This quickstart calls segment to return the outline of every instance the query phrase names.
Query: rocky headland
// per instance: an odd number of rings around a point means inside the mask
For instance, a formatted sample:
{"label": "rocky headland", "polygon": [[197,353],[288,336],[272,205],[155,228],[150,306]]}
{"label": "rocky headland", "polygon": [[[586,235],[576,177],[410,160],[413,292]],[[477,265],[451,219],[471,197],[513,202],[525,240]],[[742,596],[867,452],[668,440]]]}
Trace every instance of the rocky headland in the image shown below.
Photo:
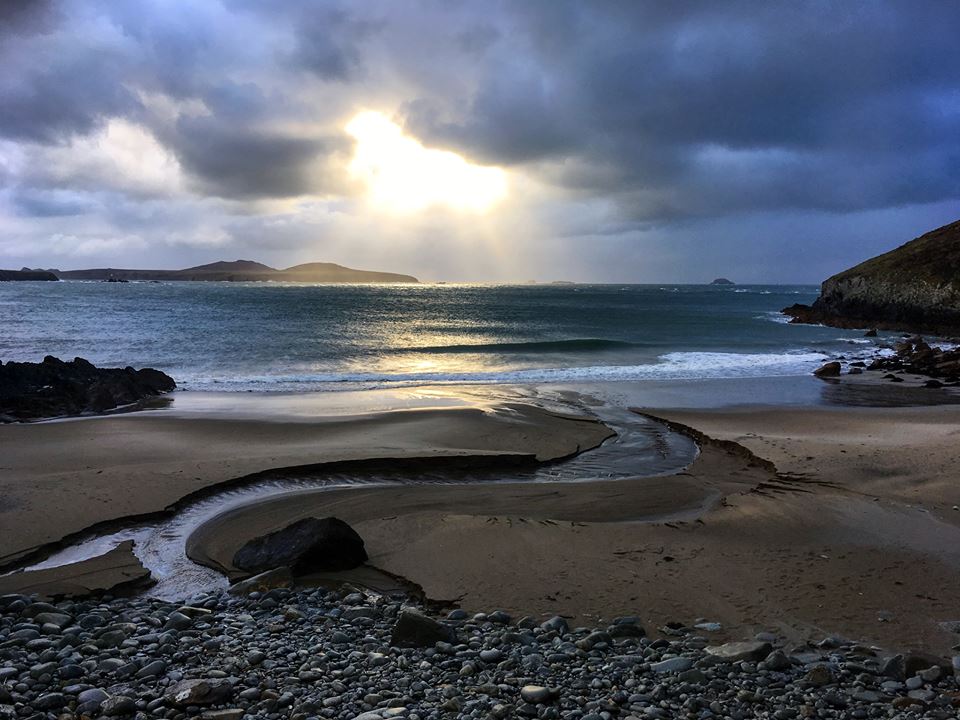
{"label": "rocky headland", "polygon": [[0,281],[56,281],[60,278],[52,271],[44,270],[35,270],[27,268],[19,270],[8,270],[0,269]]}
{"label": "rocky headland", "polygon": [[150,368],[136,370],[132,367],[118,368],[98,368],[81,357],[68,362],[47,355],[41,363],[15,362],[0,363],[0,422],[16,422],[77,415],[102,413],[171,391],[177,387],[175,381],[163,372]]}
{"label": "rocky headland", "polygon": [[831,277],[822,284],[819,296],[811,306],[796,304],[783,310],[794,322],[823,324],[843,328],[875,328],[947,335],[960,333],[960,220],[927,233],[889,252],[871,259]]}

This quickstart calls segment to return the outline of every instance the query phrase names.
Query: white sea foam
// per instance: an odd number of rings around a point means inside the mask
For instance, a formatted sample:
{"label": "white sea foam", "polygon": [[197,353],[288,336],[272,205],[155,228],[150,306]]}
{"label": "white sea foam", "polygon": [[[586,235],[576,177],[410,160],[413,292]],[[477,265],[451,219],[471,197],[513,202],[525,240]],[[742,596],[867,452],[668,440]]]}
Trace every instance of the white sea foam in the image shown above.
{"label": "white sea foam", "polygon": [[199,390],[252,391],[337,390],[363,388],[377,388],[402,385],[448,384],[510,384],[606,381],[712,379],[751,377],[805,375],[828,357],[826,353],[807,351],[780,353],[673,352],[661,355],[658,362],[649,364],[543,368],[479,372],[365,373],[326,373],[287,375],[261,375],[242,378],[216,379],[205,377],[184,377],[181,382],[182,387]]}

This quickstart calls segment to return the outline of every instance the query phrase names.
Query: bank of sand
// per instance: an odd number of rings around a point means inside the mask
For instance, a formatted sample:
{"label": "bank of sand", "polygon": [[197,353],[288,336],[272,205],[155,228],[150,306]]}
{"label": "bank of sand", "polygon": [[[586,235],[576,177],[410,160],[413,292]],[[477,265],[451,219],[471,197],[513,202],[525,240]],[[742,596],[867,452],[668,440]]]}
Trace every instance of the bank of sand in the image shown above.
{"label": "bank of sand", "polygon": [[[190,542],[191,556],[229,571],[233,552],[246,539],[306,515],[336,514],[354,525],[365,539],[372,564],[420,585],[429,598],[452,600],[475,611],[502,608],[517,614],[562,614],[585,621],[637,613],[651,628],[672,620],[690,622],[702,617],[724,625],[717,637],[741,637],[770,628],[797,640],[835,633],[892,648],[924,650],[944,654],[959,640],[947,624],[960,619],[960,513],[952,508],[960,502],[955,470],[960,407],[866,409],[766,408],[702,411],[649,410],[699,438],[703,452],[689,469],[671,477],[595,483],[356,489],[300,494],[224,514],[195,533]],[[131,496],[150,491],[161,463],[172,480],[187,461],[175,442],[144,427],[139,439],[150,451],[138,465],[97,484],[97,458],[88,457],[86,476],[106,499],[121,487],[119,503],[143,504]],[[462,450],[464,441],[450,442],[448,411],[418,420],[388,416],[363,442],[394,446]],[[293,426],[280,426],[248,434],[263,444],[254,466],[301,464],[305,452]],[[358,456],[363,451],[354,431],[332,432],[323,445],[310,444],[310,457],[343,457],[343,442]],[[62,477],[47,478],[46,499],[67,489],[64,505],[87,498],[104,513],[95,495]],[[518,449],[538,448],[535,442],[557,442],[559,422],[551,431],[500,441]],[[208,455],[204,468],[219,467],[223,478],[238,470],[207,443],[194,439]],[[35,523],[42,507],[28,488],[17,495]],[[584,442],[578,434],[592,426],[582,422],[558,453]],[[165,503],[182,490],[175,483],[163,493]],[[79,430],[64,425],[62,440],[68,443]],[[196,431],[173,426],[165,432],[190,436]],[[29,433],[36,425],[20,436],[24,445],[36,441]],[[234,437],[233,449],[247,444]],[[72,424],[79,428],[107,421]]]}
{"label": "bank of sand", "polygon": [[598,445],[613,433],[595,421],[550,413],[524,404],[411,410],[365,415],[269,420],[240,417],[179,416],[157,412],[34,424],[0,425],[0,565],[7,564],[59,539],[106,521],[161,512],[186,496],[235,479],[275,469],[368,458],[454,457],[461,456],[534,456],[540,460],[554,460]]}

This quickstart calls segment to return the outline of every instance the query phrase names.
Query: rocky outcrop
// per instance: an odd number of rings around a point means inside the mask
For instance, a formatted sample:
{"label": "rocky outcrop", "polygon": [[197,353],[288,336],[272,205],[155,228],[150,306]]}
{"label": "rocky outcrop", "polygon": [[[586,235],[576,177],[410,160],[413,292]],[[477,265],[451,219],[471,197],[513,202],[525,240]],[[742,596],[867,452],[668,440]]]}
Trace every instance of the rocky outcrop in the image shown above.
{"label": "rocky outcrop", "polygon": [[58,281],[57,275],[52,272],[44,270],[35,270],[24,268],[20,270],[6,270],[0,269],[0,281]]}
{"label": "rocky outcrop", "polygon": [[149,368],[137,370],[131,367],[121,368],[99,368],[79,357],[68,363],[53,356],[47,356],[41,363],[17,362],[0,363],[0,422],[26,421],[47,418],[101,413],[176,389],[176,382],[163,372]]}
{"label": "rocky outcrop", "polygon": [[882,356],[875,359],[868,365],[868,369],[895,372],[900,372],[932,378],[927,383],[927,387],[956,386],[960,381],[960,349],[946,349],[938,347],[932,347],[920,336],[903,339],[894,346],[895,354],[891,356]]}
{"label": "rocky outcrop", "polygon": [[305,518],[275,532],[250,540],[234,554],[232,563],[235,568],[249,573],[260,573],[282,567],[290,567],[295,575],[321,571],[339,571],[352,569],[366,562],[367,556],[362,538],[346,522],[334,517],[323,518]]}
{"label": "rocky outcrop", "polygon": [[734,282],[724,277],[720,277],[713,280],[710,284],[713,285],[723,285],[727,286],[734,285],[736,284]]}
{"label": "rocky outcrop", "polygon": [[960,220],[921,236],[892,251],[876,257],[829,278],[822,284],[820,295],[812,306],[797,304],[782,311],[793,318],[791,322],[816,323],[845,328],[874,328],[919,331],[941,334],[960,334]]}

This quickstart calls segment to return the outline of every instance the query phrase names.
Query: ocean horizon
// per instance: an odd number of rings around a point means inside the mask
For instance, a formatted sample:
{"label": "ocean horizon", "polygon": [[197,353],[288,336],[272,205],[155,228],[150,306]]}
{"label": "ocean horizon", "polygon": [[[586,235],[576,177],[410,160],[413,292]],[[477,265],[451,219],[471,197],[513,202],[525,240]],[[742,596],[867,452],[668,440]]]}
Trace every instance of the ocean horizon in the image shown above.
{"label": "ocean horizon", "polygon": [[855,330],[788,324],[780,308],[817,297],[815,285],[626,285],[622,284],[528,285],[444,284],[396,285],[302,285],[298,284],[150,282],[112,283],[65,281],[58,283],[11,283],[0,286],[0,356],[6,361],[36,361],[49,354],[68,359],[78,356],[102,366],[151,366],[171,374],[183,389],[198,391],[335,391],[438,384],[497,384],[651,380],[687,380],[807,375],[827,358],[840,354],[867,357],[888,342],[884,334],[872,339]]}

